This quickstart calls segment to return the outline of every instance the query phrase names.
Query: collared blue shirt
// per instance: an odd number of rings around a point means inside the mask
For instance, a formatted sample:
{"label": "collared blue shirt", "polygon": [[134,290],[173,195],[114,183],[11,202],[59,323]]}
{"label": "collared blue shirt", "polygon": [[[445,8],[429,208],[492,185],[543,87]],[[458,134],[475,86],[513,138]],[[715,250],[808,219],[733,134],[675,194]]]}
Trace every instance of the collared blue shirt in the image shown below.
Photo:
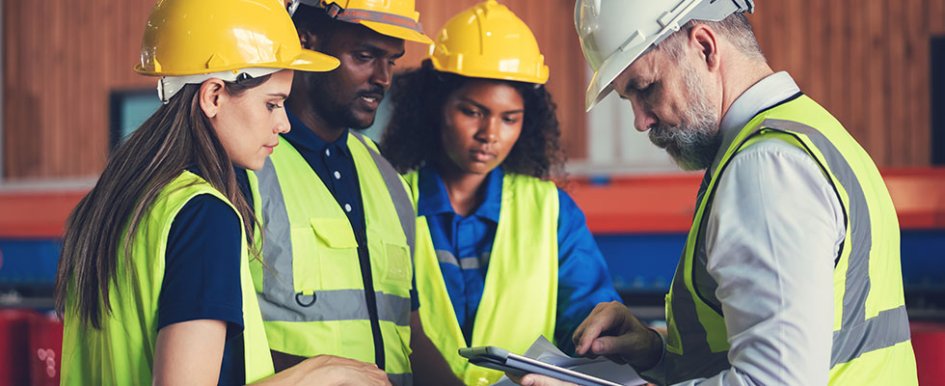
{"label": "collared blue shirt", "polygon": [[[473,213],[465,217],[456,213],[451,204],[443,181],[434,168],[427,166],[419,171],[418,215],[427,217],[434,248],[452,253],[461,264],[439,263],[457,319],[468,344],[471,340],[475,318],[483,292],[486,275],[501,208],[504,171],[500,167],[489,173],[484,182],[484,200]],[[584,214],[566,193],[559,189],[558,246],[559,256],[557,311],[555,341],[566,352],[573,353],[572,333],[598,303],[620,299],[613,286],[606,263],[586,225]]]}
{"label": "collared blue shirt", "polygon": [[359,244],[365,246],[366,232],[363,204],[355,164],[347,144],[349,134],[347,130],[336,140],[332,142],[325,141],[319,137],[300,120],[289,112],[288,117],[292,128],[290,132],[283,134],[283,137],[291,143],[307,162],[332,194],[349,219]]}

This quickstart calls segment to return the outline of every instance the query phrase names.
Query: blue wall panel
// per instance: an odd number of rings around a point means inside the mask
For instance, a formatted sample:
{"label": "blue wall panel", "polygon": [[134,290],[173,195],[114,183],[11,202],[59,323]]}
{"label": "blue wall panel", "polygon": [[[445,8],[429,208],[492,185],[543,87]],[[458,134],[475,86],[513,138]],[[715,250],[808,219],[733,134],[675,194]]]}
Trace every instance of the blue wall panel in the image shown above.
{"label": "blue wall panel", "polygon": [[58,240],[0,239],[0,286],[4,287],[17,286],[49,286],[54,284],[61,244]]}
{"label": "blue wall panel", "polygon": [[[595,237],[611,270],[615,286],[622,292],[667,292],[685,241],[685,234],[628,234],[626,235],[601,235]],[[902,266],[905,287],[909,290],[933,291],[940,292],[945,291],[945,230],[920,231],[904,230],[901,236]]]}
{"label": "blue wall panel", "polygon": [[[619,291],[641,293],[665,293],[668,289],[685,241],[685,234],[628,234],[624,235],[599,235],[595,237],[611,270],[615,285]],[[0,239],[0,287],[28,285],[48,286],[54,284],[59,251],[61,247],[59,240]],[[923,291],[945,291],[945,230],[921,231],[907,231],[902,232],[902,261],[904,281],[907,289]]]}

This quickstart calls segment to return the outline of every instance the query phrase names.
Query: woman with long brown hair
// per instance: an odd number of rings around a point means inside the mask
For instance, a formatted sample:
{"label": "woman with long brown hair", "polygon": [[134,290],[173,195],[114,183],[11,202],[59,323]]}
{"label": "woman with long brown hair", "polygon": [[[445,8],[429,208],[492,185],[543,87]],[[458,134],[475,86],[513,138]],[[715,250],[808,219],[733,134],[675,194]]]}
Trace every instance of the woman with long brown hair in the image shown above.
{"label": "woman with long brown hair", "polygon": [[115,151],[95,187],[79,204],[68,220],[57,280],[56,305],[65,318],[62,384],[226,384],[298,382],[307,379],[329,380],[360,375],[366,384],[384,384],[384,373],[352,361],[330,357],[314,358],[275,376],[248,263],[260,241],[253,212],[240,188],[238,176],[247,174],[234,168],[259,169],[289,126],[283,104],[291,89],[293,70],[328,71],[338,66],[338,59],[301,48],[296,32],[282,2],[271,0],[162,0],[153,9],[145,30],[137,73],[160,77],[157,90],[164,104]]}

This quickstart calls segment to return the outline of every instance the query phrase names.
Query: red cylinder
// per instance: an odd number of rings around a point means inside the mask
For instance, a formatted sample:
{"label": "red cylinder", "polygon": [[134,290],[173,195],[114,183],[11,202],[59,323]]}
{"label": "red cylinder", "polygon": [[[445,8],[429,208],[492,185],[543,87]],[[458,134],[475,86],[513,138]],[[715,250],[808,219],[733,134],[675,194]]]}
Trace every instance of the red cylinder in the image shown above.
{"label": "red cylinder", "polygon": [[30,320],[35,317],[35,312],[28,310],[9,309],[0,311],[0,385],[25,385],[29,383],[28,358],[29,345],[28,334]]}
{"label": "red cylinder", "polygon": [[945,386],[945,324],[939,323],[913,322],[911,325],[911,338],[916,357],[919,385],[924,386]]}
{"label": "red cylinder", "polygon": [[30,385],[35,386],[56,386],[60,384],[61,352],[63,333],[63,324],[55,315],[37,315],[31,319],[29,329],[29,351]]}

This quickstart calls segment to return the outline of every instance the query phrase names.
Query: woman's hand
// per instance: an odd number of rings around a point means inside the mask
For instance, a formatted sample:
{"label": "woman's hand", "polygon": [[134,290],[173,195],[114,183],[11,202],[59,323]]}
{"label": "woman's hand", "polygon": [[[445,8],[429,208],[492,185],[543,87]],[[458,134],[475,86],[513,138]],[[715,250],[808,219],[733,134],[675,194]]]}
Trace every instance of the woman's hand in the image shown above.
{"label": "woman's hand", "polygon": [[518,384],[524,386],[577,386],[575,384],[540,375],[534,374],[529,374],[522,377],[517,377],[507,373],[506,374],[509,379]]}
{"label": "woman's hand", "polygon": [[298,385],[353,386],[357,385],[374,386],[391,386],[390,382],[386,374],[373,363],[368,363],[346,358],[329,355],[321,355],[309,358],[302,362],[262,381],[257,385]]}

